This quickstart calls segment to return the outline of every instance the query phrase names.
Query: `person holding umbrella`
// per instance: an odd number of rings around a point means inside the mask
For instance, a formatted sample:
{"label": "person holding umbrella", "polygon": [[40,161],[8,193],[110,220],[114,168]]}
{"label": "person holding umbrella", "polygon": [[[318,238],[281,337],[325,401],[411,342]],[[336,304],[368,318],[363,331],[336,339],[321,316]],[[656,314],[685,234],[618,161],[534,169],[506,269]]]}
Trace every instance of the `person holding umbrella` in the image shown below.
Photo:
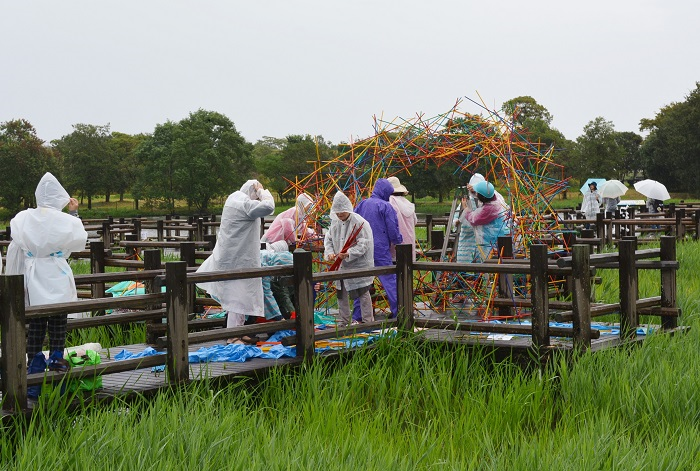
{"label": "person holding umbrella", "polygon": [[[591,180],[588,184],[589,191],[585,192],[584,195],[581,210],[584,214],[587,220],[595,219],[600,207],[601,199],[597,191],[597,183]],[[590,226],[590,222],[586,224],[587,230]]]}

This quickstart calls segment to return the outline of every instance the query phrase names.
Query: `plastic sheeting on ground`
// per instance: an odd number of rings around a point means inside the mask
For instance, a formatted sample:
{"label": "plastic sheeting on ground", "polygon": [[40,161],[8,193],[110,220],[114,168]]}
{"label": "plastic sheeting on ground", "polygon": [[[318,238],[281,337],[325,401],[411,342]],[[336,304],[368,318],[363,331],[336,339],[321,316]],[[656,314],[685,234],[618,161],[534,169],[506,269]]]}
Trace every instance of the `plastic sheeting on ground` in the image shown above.
{"label": "plastic sheeting on ground", "polygon": [[[265,342],[260,342],[264,345],[268,343],[269,347],[264,349],[257,346],[239,344],[217,345],[209,347],[203,347],[196,351],[189,353],[189,363],[228,362],[244,362],[251,358],[276,359],[284,357],[296,357],[296,347],[278,344],[274,342],[280,342],[282,338],[296,334],[294,330],[277,331]],[[385,334],[375,332],[371,333],[362,333],[351,336],[316,342],[315,353],[322,353],[328,351],[359,347],[373,342]],[[135,354],[124,349],[113,358],[118,361],[162,354],[166,352],[159,352],[151,347],[148,347],[141,352]],[[151,368],[152,372],[164,371],[166,365],[161,365]],[[388,332],[392,334],[393,330]]]}

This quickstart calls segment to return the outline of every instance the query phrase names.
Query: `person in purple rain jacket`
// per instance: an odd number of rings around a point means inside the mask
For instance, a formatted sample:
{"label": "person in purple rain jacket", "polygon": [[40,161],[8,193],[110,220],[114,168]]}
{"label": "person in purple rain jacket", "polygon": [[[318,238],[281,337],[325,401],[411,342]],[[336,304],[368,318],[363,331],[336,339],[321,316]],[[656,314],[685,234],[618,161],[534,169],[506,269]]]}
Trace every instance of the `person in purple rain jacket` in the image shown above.
{"label": "person in purple rain jacket", "polygon": [[[386,178],[379,178],[375,184],[371,197],[360,201],[355,208],[355,212],[369,222],[374,238],[374,263],[376,267],[392,265],[391,247],[403,242],[399,228],[397,213],[388,201],[394,190],[393,186]],[[397,316],[397,285],[395,274],[378,276],[389,302],[392,317]],[[356,301],[353,310],[353,320],[361,323],[360,303]]]}

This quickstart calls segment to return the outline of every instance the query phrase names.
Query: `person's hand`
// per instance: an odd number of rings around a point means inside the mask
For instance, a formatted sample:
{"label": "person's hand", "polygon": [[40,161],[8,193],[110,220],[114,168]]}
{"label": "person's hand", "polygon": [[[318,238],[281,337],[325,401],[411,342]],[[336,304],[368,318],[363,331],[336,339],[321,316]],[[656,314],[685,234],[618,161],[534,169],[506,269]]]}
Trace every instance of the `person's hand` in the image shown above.
{"label": "person's hand", "polygon": [[469,184],[467,186],[468,191],[473,193],[474,191],[473,186]]}
{"label": "person's hand", "polygon": [[462,196],[461,200],[462,208],[466,208],[467,202],[467,198],[466,196]]}
{"label": "person's hand", "polygon": [[341,253],[337,255],[337,259],[338,258],[341,260],[347,259],[349,256],[349,254],[347,253]]}
{"label": "person's hand", "polygon": [[75,198],[70,198],[69,201],[68,206],[68,210],[71,211],[75,211],[78,209],[79,205],[79,203],[77,199]]}
{"label": "person's hand", "polygon": [[332,262],[336,259],[337,255],[335,254],[330,254],[327,256],[327,260]]}

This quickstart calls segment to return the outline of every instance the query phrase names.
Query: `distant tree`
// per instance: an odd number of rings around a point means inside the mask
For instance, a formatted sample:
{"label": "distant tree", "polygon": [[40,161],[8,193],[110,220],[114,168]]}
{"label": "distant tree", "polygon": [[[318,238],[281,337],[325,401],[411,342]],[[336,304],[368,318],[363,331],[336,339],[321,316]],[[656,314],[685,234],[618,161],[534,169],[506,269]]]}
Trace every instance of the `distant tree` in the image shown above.
{"label": "distant tree", "polygon": [[651,131],[643,143],[640,150],[644,172],[646,176],[665,183],[669,189],[677,191],[686,191],[697,195],[700,194],[700,82],[696,82],[696,88],[686,96],[685,102],[673,103],[662,108],[654,119],[643,119],[640,123],[640,129]]}
{"label": "distant tree", "polygon": [[124,193],[130,191],[135,202],[136,209],[138,209],[138,202],[142,195],[142,191],[141,187],[143,183],[140,180],[143,173],[144,163],[137,157],[136,152],[137,147],[148,137],[143,134],[131,135],[113,131],[110,143],[112,150],[112,154],[116,170],[113,177],[113,186],[119,195],[120,201],[123,201]]}
{"label": "distant tree", "polygon": [[176,199],[185,199],[189,207],[193,207],[200,212],[207,211],[213,198],[231,193],[240,187],[253,173],[252,145],[245,140],[236,129],[233,122],[223,114],[200,109],[178,123],[168,122],[157,126],[152,136],[147,137],[138,148],[135,155],[145,163],[144,174],[146,184],[145,191],[148,197],[164,200],[169,210],[174,211]]}
{"label": "distant tree", "polygon": [[597,117],[584,127],[584,133],[577,138],[572,161],[573,175],[581,181],[591,177],[611,178],[621,174],[626,150],[618,144],[617,135],[612,122],[606,120],[602,117]]}
{"label": "distant tree", "polygon": [[0,205],[13,212],[30,206],[34,199],[34,191],[44,172],[56,170],[55,161],[52,157],[51,149],[45,146],[43,141],[37,137],[35,129],[27,120],[19,119],[0,123]]}
{"label": "distant tree", "polygon": [[542,154],[551,153],[553,162],[563,166],[563,168],[552,165],[547,169],[550,177],[560,179],[572,176],[576,165],[573,161],[573,150],[576,144],[569,140],[557,129],[551,126],[554,117],[544,106],[540,104],[531,96],[520,96],[504,102],[501,109],[507,116],[512,117],[515,129],[523,138],[531,143],[529,151]]}
{"label": "distant tree", "polygon": [[283,193],[287,186],[287,183],[282,176],[283,167],[282,162],[282,150],[286,144],[286,139],[265,136],[254,144],[252,153],[257,179],[267,188],[277,195],[282,202]]}
{"label": "distant tree", "polygon": [[105,125],[75,124],[71,133],[51,142],[62,156],[65,173],[65,185],[70,192],[77,190],[81,191],[88,199],[88,209],[92,209],[92,197],[103,193],[107,194],[112,188],[112,176],[114,172],[114,165],[110,143],[111,136],[109,124]]}
{"label": "distant tree", "polygon": [[635,181],[638,173],[642,170],[643,164],[641,157],[640,148],[644,138],[633,132],[616,132],[615,139],[618,145],[623,150],[623,156],[618,170],[617,179],[622,180],[628,177]]}
{"label": "distant tree", "polygon": [[532,96],[520,96],[504,102],[501,109],[507,116],[512,117],[513,121],[516,125],[528,127],[531,121],[539,121],[543,122],[549,126],[554,118],[545,106],[539,104]]}
{"label": "distant tree", "polygon": [[328,160],[338,153],[326,142],[322,136],[300,135],[289,135],[283,140],[268,138],[263,142],[256,144],[257,153],[262,156],[256,160],[256,166],[261,176],[267,183],[272,191],[277,193],[281,201],[287,203],[296,196],[290,190],[290,182],[294,182],[297,178],[301,179],[314,170],[313,162],[319,159],[323,161]]}

